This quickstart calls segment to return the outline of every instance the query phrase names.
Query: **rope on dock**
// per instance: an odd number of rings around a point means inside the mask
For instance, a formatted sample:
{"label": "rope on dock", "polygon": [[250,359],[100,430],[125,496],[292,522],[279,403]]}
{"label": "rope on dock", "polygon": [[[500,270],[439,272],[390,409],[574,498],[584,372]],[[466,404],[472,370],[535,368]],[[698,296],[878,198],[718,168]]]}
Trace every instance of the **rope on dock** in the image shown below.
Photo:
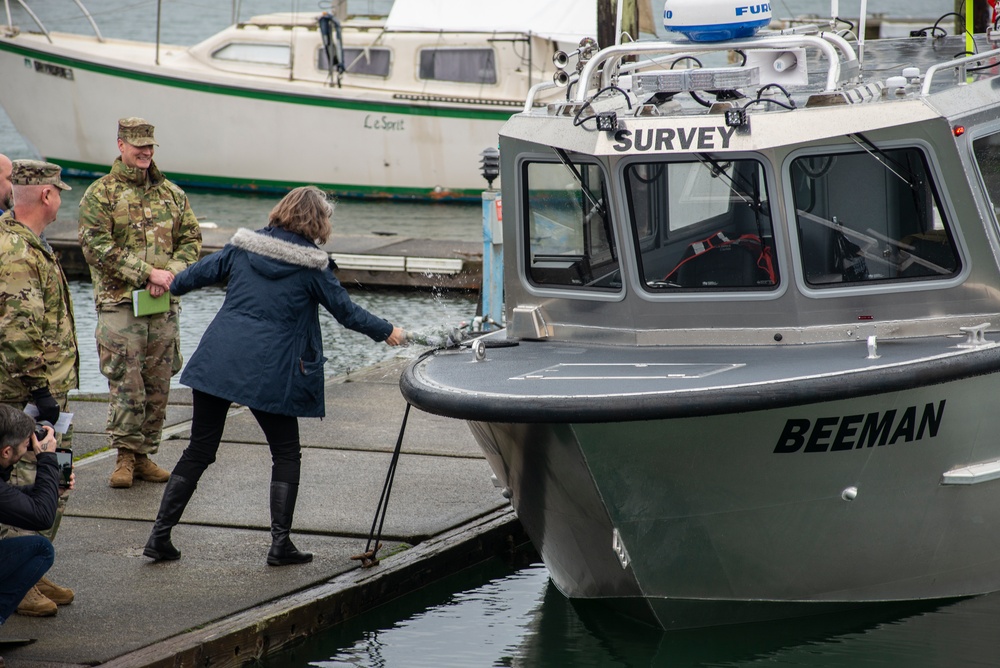
{"label": "rope on dock", "polygon": [[392,486],[411,405],[407,402],[401,426],[374,518],[364,553],[352,556],[351,560],[360,560],[362,568],[370,568],[380,564],[376,554],[383,545],[380,541]]}

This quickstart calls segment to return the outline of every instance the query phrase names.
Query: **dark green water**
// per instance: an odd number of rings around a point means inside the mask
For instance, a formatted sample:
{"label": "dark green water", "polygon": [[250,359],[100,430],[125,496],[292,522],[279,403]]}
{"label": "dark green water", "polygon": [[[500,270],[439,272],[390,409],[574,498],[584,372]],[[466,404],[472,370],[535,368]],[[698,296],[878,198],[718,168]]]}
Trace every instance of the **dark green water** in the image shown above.
{"label": "dark green water", "polygon": [[648,628],[596,606],[573,606],[549,581],[546,569],[528,555],[515,564],[494,560],[467,570],[340,625],[326,633],[263,663],[264,668],[315,666],[323,668],[500,667],[555,668],[623,668],[707,666],[745,666],[838,668],[875,667],[937,668],[1000,665],[1000,594],[934,605],[917,604],[867,608],[850,613],[771,623],[667,633]]}

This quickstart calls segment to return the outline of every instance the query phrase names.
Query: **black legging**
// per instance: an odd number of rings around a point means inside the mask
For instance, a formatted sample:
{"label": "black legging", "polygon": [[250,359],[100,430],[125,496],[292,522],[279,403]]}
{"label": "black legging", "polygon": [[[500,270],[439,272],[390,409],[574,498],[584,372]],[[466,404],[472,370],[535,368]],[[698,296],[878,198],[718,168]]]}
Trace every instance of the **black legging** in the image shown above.
{"label": "black legging", "polygon": [[[194,389],[193,394],[193,417],[190,443],[183,452],[172,472],[177,475],[196,483],[210,464],[214,463],[225,427],[227,414],[232,402]],[[271,482],[299,483],[301,457],[297,417],[275,414],[255,409],[250,409],[264,433],[272,455]]]}

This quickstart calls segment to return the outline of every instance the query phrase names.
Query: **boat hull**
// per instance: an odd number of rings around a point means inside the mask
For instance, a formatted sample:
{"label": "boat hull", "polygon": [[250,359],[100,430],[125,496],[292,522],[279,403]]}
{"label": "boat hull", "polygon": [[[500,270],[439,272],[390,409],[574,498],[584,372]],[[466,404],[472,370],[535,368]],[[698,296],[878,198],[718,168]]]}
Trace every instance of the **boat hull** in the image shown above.
{"label": "boat hull", "polygon": [[473,104],[394,101],[391,95],[352,95],[334,87],[296,85],[279,81],[253,88],[237,85],[220,74],[196,78],[165,74],[154,67],[75,57],[0,40],[0,86],[6,93],[2,104],[18,130],[45,158],[58,163],[72,175],[105,174],[116,155],[115,132],[117,118],[128,115],[145,117],[157,126],[157,160],[172,179],[185,186],[280,192],[311,183],[344,197],[478,200],[485,183],[479,173],[479,151],[496,144],[498,131],[510,114],[502,108],[487,109]]}
{"label": "boat hull", "polygon": [[[961,485],[945,473],[1000,458],[999,421],[991,402],[998,375],[992,375],[869,396],[769,410],[674,419],[561,424],[469,423],[497,476],[509,489],[512,503],[560,590],[573,599],[600,599],[666,629],[707,626],[822,613],[867,603],[963,597],[1000,590],[1000,479]],[[870,416],[883,430],[878,436],[864,431]]]}

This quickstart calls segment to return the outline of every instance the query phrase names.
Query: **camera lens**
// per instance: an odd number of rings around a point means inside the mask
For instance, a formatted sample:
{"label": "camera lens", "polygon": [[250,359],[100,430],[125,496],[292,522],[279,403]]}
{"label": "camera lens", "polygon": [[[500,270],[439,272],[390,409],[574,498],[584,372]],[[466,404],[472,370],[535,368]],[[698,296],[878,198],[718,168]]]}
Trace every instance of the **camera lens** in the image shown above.
{"label": "camera lens", "polygon": [[44,439],[46,435],[46,430],[43,428],[46,426],[51,426],[51,424],[46,421],[40,421],[36,423],[34,429],[34,434],[37,440],[40,441]]}

